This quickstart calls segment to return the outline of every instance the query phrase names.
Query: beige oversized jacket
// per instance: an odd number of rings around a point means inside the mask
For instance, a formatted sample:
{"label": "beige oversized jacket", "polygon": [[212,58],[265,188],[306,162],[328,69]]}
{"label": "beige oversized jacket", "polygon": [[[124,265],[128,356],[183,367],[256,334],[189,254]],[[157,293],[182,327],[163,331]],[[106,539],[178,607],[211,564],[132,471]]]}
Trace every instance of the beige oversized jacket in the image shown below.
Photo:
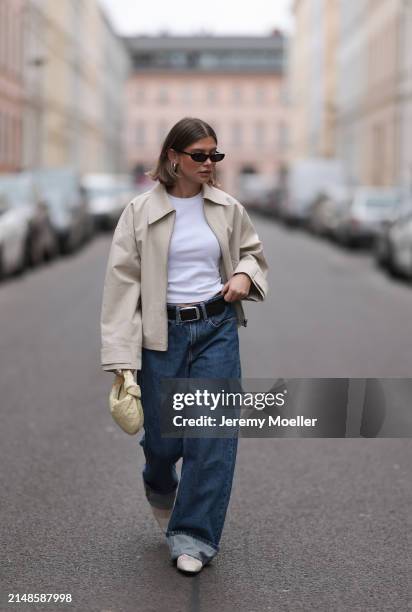
{"label": "beige oversized jacket", "polygon": [[[101,367],[107,371],[117,368],[126,369],[141,369],[141,347],[163,351],[167,350],[168,340],[167,310],[166,306],[168,253],[175,217],[175,211],[162,184],[157,183],[151,190],[135,197],[124,209],[114,232],[105,275],[101,314]],[[205,218],[219,242],[221,251],[220,272],[223,284],[235,273],[244,272],[252,279],[252,285],[247,300],[254,301],[263,301],[268,293],[267,276],[268,267],[259,238],[244,207],[233,197],[218,188],[204,184],[202,188]],[[247,325],[241,301],[235,301],[234,303],[239,325]]]}

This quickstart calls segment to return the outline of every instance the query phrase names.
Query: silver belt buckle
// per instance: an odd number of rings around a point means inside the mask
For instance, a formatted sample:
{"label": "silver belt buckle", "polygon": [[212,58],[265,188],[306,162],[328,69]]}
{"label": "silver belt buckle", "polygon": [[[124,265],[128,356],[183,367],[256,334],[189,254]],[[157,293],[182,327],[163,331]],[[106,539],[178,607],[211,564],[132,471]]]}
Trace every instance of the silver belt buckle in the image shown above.
{"label": "silver belt buckle", "polygon": [[200,320],[201,316],[200,315],[200,310],[198,306],[188,306],[184,307],[180,307],[179,310],[180,314],[182,312],[180,311],[191,309],[191,310],[195,309],[197,314],[196,318],[190,319],[184,319],[184,320],[180,318],[183,322],[195,321]]}

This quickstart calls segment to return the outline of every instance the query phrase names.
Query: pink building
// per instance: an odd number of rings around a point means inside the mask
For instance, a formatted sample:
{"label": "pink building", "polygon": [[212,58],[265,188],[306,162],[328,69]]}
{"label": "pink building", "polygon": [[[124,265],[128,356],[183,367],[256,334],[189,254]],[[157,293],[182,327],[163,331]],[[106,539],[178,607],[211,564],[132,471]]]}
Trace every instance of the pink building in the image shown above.
{"label": "pink building", "polygon": [[23,44],[23,0],[0,0],[0,172],[13,172],[21,169],[22,163],[22,125],[23,103],[23,54],[22,50]]}
{"label": "pink building", "polygon": [[132,57],[133,67],[127,90],[127,152],[129,168],[137,173],[150,168],[156,160],[164,137],[173,124],[184,116],[197,116],[209,122],[217,133],[219,149],[227,154],[225,160],[216,166],[221,188],[234,194],[239,193],[239,177],[244,173],[255,173],[275,178],[281,163],[285,161],[288,137],[287,109],[284,85],[285,41],[283,35],[275,31],[271,37],[246,37],[190,36],[134,37],[126,39]]}

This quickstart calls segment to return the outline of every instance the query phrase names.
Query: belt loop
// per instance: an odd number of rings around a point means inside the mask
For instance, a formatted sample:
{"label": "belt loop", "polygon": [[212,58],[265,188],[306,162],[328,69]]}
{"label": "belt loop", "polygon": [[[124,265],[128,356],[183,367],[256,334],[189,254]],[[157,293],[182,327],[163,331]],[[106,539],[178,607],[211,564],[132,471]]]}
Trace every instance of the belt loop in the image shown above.
{"label": "belt loop", "polygon": [[176,322],[177,324],[182,322],[180,314],[180,307],[176,306],[175,308],[176,308],[175,312],[176,318],[175,316]]}
{"label": "belt loop", "polygon": [[203,315],[204,320],[207,320],[208,316],[207,315],[206,309],[205,302],[201,302],[200,305]]}

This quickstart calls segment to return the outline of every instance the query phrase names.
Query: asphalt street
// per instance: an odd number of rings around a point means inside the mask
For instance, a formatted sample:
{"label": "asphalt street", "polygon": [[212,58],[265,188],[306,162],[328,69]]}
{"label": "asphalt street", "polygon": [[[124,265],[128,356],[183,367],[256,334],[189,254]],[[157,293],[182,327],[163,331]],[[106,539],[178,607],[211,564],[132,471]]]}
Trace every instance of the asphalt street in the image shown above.
{"label": "asphalt street", "polygon": [[[1,491],[0,612],[12,609],[89,612],[211,612],[312,611],[323,612],[406,611],[412,609],[410,544],[412,443],[409,438],[241,439],[230,506],[218,556],[198,575],[190,578],[179,573],[171,563],[166,543],[147,507],[141,477],[144,456],[137,437],[127,436],[112,422],[107,403],[113,375],[101,371],[99,364],[99,321],[102,284],[111,237],[101,236],[77,253],[0,285]],[[287,230],[259,217],[252,217],[264,244],[270,270],[270,293],[265,304],[247,303],[248,328],[240,328],[243,377],[409,377],[412,370],[410,331],[412,287],[386,278],[367,254],[346,252],[298,231]],[[8,604],[9,593],[63,593],[72,595],[72,603]]]}
{"label": "asphalt street", "polygon": [[248,327],[240,332],[245,346],[243,362],[248,375],[260,377],[278,375],[292,377],[410,377],[412,370],[412,357],[410,333],[410,317],[412,301],[412,285],[389,277],[378,268],[368,251],[352,251],[343,249],[299,230],[289,230],[254,216],[270,267],[269,282],[271,292],[263,304],[247,303]]}

